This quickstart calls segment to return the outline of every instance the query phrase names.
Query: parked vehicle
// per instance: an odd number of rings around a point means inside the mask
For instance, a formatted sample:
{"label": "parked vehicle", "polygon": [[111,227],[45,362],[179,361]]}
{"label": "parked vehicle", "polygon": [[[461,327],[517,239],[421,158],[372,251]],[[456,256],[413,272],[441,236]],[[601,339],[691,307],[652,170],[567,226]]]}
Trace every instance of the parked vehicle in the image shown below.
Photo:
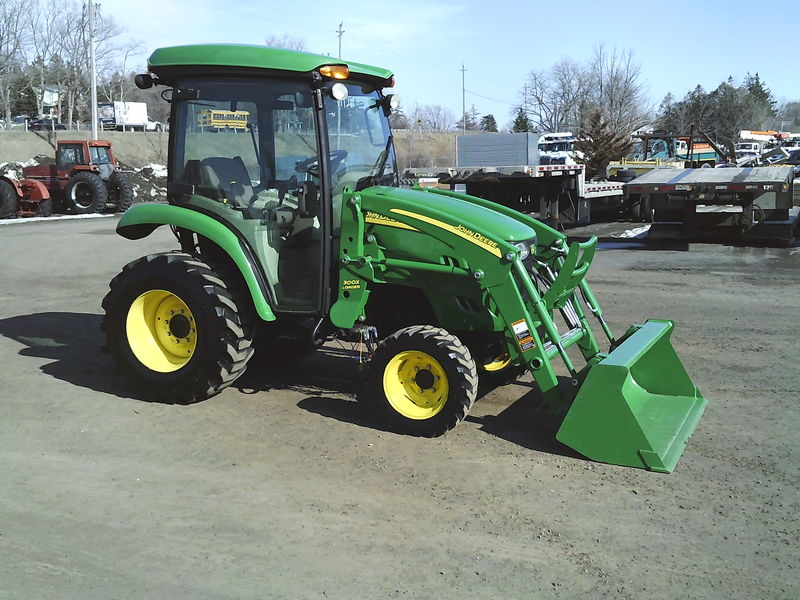
{"label": "parked vehicle", "polygon": [[28,124],[30,120],[28,115],[19,115],[12,118],[6,125],[6,130],[15,129],[27,129]]}
{"label": "parked vehicle", "polygon": [[159,132],[164,131],[164,127],[162,123],[148,116],[147,119],[147,123],[145,127],[146,131],[152,131]]}
{"label": "parked vehicle", "polygon": [[735,155],[738,160],[747,156],[759,156],[762,150],[761,143],[752,141],[740,141],[735,146]]}
{"label": "parked vehicle", "polygon": [[[484,198],[529,214],[536,214],[538,218],[553,226],[585,223],[590,220],[592,212],[615,211],[623,209],[623,184],[618,181],[586,181],[585,165],[576,163],[568,156],[568,150],[555,150],[543,143],[541,134],[525,133],[493,133],[491,134],[463,135],[456,138],[456,166],[441,174],[439,181],[453,189],[462,185],[467,194]],[[552,162],[555,158],[552,152],[562,153],[556,164]],[[560,141],[565,149],[570,142]]]}
{"label": "parked vehicle", "polygon": [[147,105],[143,102],[128,102],[114,101],[116,102],[98,104],[98,116],[99,124],[102,130],[115,130],[119,131],[128,130],[146,131],[149,123],[147,112]]}
{"label": "parked vehicle", "polygon": [[23,173],[27,179],[37,181],[44,185],[53,201],[55,210],[84,214],[104,211],[110,201],[117,212],[123,212],[131,205],[133,198],[133,187],[114,158],[111,143],[107,141],[67,140],[59,140],[57,144],[55,165],[47,165],[24,167]]}
{"label": "parked vehicle", "polygon": [[584,158],[583,153],[577,150],[575,146],[577,141],[576,136],[570,132],[541,133],[538,140],[539,164],[543,165],[552,164],[579,164]]}
{"label": "parked vehicle", "polygon": [[50,118],[43,118],[41,119],[35,119],[30,121],[28,125],[28,129],[34,131],[45,131],[66,130],[67,126]]}
{"label": "parked vehicle", "polygon": [[653,170],[626,184],[626,192],[632,204],[639,204],[642,220],[653,223],[648,234],[650,238],[774,240],[784,244],[790,244],[798,218],[792,213],[794,172],[791,166],[770,167],[733,167],[717,169]]}

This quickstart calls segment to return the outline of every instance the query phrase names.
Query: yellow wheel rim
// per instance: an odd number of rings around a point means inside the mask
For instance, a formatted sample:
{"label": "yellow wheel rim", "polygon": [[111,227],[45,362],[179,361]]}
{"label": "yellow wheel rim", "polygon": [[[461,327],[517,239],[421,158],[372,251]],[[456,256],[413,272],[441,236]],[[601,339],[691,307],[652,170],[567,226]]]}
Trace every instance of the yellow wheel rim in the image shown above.
{"label": "yellow wheel rim", "polygon": [[126,326],[126,333],[129,345],[137,359],[145,366],[151,370],[164,373],[176,371],[188,363],[196,351],[197,335],[195,318],[184,301],[174,293],[163,290],[152,290],[142,294],[132,303],[127,315]]}
{"label": "yellow wheel rim", "polygon": [[507,350],[504,350],[503,353],[498,356],[493,360],[489,363],[483,365],[483,371],[493,372],[500,371],[508,367],[511,362],[511,357]]}
{"label": "yellow wheel rim", "polygon": [[383,381],[384,392],[388,401],[397,412],[410,419],[419,420],[429,419],[439,413],[446,404],[449,390],[448,380],[442,365],[428,354],[418,351],[404,351],[396,355],[389,361],[384,370]]}

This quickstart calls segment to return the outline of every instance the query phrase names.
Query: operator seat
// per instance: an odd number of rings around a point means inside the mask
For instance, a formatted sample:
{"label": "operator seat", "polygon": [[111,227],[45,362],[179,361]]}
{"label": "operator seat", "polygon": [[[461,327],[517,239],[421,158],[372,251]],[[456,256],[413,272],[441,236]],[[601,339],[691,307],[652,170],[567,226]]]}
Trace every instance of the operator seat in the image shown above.
{"label": "operator seat", "polygon": [[222,157],[208,157],[201,160],[199,164],[200,177],[203,185],[214,187],[219,189],[228,201],[238,206],[247,207],[256,199],[250,176],[240,155],[232,158]]}

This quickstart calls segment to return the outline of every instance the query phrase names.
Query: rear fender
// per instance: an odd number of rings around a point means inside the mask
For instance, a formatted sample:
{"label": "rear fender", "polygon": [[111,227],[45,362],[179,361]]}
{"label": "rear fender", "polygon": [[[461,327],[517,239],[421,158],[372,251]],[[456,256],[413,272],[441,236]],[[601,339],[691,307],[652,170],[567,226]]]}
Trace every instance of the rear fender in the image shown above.
{"label": "rear fender", "polygon": [[23,192],[19,184],[18,180],[5,176],[0,176],[0,180],[7,182],[14,190],[18,198],[20,198],[23,196]]}
{"label": "rear fender", "polygon": [[274,321],[276,318],[268,302],[267,287],[254,260],[250,255],[250,251],[231,229],[213,218],[199,212],[178,206],[162,204],[134,205],[124,213],[117,225],[117,233],[126,238],[132,240],[144,238],[161,225],[168,225],[182,228],[203,236],[217,244],[231,259],[239,269],[250,292],[254,306],[260,318],[266,321]]}
{"label": "rear fender", "polygon": [[40,202],[50,198],[50,194],[46,186],[40,181],[30,179],[18,180],[9,177],[3,176],[0,179],[5,181],[11,185],[19,199],[26,202]]}

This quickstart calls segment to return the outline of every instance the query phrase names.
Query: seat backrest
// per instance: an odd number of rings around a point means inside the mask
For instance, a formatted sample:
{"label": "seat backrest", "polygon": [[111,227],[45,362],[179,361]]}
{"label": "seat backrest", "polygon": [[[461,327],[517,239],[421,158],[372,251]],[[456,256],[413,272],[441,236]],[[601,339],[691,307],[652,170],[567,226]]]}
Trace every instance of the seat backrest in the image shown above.
{"label": "seat backrest", "polygon": [[233,158],[221,157],[208,157],[200,160],[200,174],[203,184],[219,188],[224,192],[226,199],[242,206],[247,206],[253,198],[254,193],[250,176],[241,157],[237,156]]}

